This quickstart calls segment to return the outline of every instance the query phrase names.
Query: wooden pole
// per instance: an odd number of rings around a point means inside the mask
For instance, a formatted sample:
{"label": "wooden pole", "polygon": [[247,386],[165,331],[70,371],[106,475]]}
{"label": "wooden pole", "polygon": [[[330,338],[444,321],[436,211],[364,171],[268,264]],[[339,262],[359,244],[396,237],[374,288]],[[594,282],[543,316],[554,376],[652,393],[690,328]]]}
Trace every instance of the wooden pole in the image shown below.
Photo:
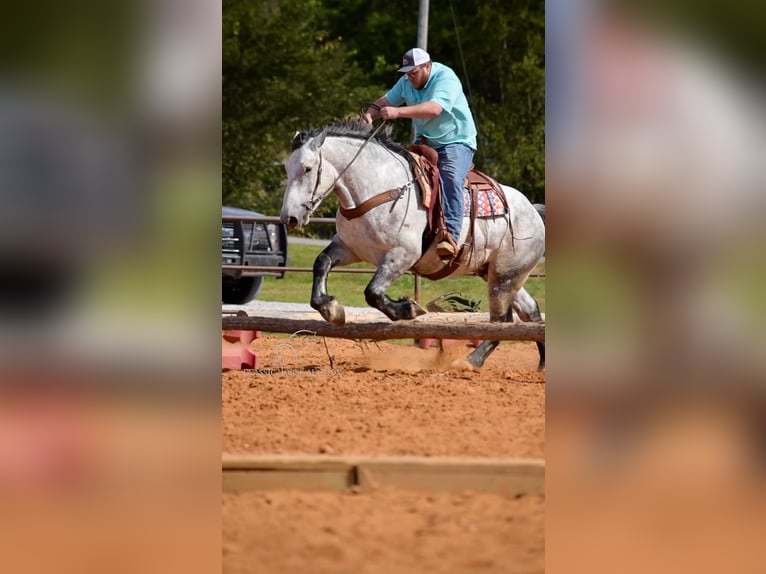
{"label": "wooden pole", "polygon": [[414,300],[419,304],[421,303],[422,285],[421,276],[416,275],[414,281]]}
{"label": "wooden pole", "polygon": [[385,340],[392,339],[423,339],[430,338],[476,340],[519,340],[545,342],[545,323],[494,323],[463,318],[460,313],[444,313],[440,314],[429,314],[427,318],[392,322],[386,319],[369,322],[348,323],[342,326],[337,326],[322,320],[300,319],[287,317],[263,316],[222,316],[222,330],[253,330],[269,332],[294,333],[300,331],[309,331],[318,336],[324,336],[351,339]]}

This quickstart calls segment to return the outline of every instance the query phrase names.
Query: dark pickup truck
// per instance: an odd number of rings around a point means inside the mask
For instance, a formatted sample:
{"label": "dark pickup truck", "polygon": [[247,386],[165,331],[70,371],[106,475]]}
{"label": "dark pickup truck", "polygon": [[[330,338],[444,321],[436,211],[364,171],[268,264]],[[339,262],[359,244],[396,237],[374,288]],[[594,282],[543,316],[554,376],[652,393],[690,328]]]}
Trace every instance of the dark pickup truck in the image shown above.
{"label": "dark pickup truck", "polygon": [[[269,223],[253,222],[250,218],[263,215],[256,212],[233,207],[222,206],[222,265],[263,266],[285,267],[288,263],[286,227],[280,223]],[[222,303],[227,304],[243,304],[254,299],[260,289],[264,276],[284,277],[284,271],[244,270],[234,270],[222,269]]]}

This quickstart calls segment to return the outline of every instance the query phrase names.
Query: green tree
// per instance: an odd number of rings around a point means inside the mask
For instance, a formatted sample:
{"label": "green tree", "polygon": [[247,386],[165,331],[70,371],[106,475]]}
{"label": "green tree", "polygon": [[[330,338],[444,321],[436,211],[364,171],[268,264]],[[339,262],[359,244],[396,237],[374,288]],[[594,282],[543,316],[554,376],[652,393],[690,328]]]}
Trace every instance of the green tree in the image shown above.
{"label": "green tree", "polygon": [[[319,0],[225,0],[223,23],[223,145],[222,171],[223,202],[275,214],[280,210],[284,176],[283,162],[287,157],[291,140],[296,131],[309,129],[358,112],[363,103],[382,88],[367,86],[365,77],[340,39],[327,32],[326,11]],[[334,213],[332,203],[324,206],[324,212]]]}

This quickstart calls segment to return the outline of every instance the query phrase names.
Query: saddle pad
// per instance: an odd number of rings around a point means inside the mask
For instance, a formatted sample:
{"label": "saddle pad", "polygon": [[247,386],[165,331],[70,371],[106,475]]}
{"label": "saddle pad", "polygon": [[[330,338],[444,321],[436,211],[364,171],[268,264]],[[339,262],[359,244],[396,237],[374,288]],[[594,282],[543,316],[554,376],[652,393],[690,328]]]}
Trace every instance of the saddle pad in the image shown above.
{"label": "saddle pad", "polygon": [[466,186],[463,190],[464,216],[469,216],[474,209],[476,212],[475,216],[479,218],[486,218],[499,215],[503,215],[507,213],[505,206],[496,189],[487,187],[476,188],[475,193],[475,204],[472,200],[471,190]]}
{"label": "saddle pad", "polygon": [[[485,218],[506,214],[507,211],[502,200],[499,196],[500,191],[487,185],[487,176],[471,179],[472,175],[476,176],[475,172],[470,172],[465,182],[463,191],[464,211],[464,216],[470,216],[473,208],[470,190],[472,183],[476,191],[476,217]],[[426,158],[414,153],[410,153],[416,162],[414,167],[416,179],[421,191],[421,201],[423,206],[430,209],[433,202],[432,194],[434,193],[427,173],[430,164]]]}

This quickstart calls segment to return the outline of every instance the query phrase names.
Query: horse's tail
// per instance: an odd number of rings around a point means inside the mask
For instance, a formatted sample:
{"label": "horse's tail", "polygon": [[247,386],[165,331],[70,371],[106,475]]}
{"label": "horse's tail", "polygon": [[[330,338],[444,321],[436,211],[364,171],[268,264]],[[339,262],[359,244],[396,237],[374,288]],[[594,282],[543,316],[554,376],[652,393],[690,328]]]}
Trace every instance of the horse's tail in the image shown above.
{"label": "horse's tail", "polygon": [[537,211],[542,219],[544,224],[545,224],[545,205],[543,204],[533,204],[534,207]]}

